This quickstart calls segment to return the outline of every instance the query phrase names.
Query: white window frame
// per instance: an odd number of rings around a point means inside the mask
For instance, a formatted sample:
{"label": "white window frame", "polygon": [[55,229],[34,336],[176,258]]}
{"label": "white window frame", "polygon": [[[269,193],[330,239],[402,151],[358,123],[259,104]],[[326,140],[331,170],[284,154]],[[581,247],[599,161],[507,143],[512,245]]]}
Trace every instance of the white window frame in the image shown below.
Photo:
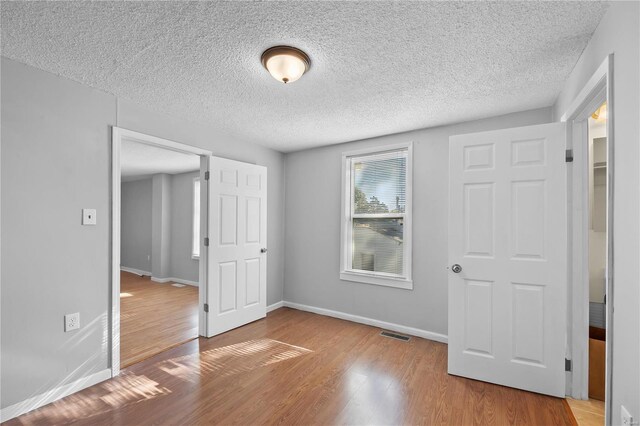
{"label": "white window frame", "polygon": [[[192,185],[192,241],[191,258],[197,261],[200,257],[200,236],[199,238],[200,230],[200,206],[196,209],[195,203],[196,187],[196,181],[200,185],[200,177],[194,177]],[[201,193],[199,185],[198,187],[198,192]],[[195,252],[196,247],[198,249],[198,253]],[[196,218],[196,214],[199,216]],[[199,200],[200,205],[201,200]]]}
{"label": "white window frame", "polygon": [[[340,279],[342,280],[413,290],[412,273],[412,160],[413,142],[399,144],[387,145],[342,153],[342,179],[341,232]],[[353,178],[351,170],[352,159],[368,156],[376,156],[380,157],[403,150],[407,150],[405,201],[405,214],[392,213],[357,215],[352,212],[352,198]],[[359,217],[366,217],[370,218],[381,217],[403,217],[403,270],[404,274],[400,276],[395,274],[357,270],[352,269],[352,220]]]}

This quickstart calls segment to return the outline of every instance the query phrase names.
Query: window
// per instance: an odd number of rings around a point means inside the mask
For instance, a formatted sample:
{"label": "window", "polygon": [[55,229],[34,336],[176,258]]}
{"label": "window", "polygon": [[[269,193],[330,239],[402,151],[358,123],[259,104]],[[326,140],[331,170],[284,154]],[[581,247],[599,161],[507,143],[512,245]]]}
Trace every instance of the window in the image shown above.
{"label": "window", "polygon": [[197,259],[199,258],[200,250],[200,178],[195,178],[193,182],[193,218],[192,251],[192,258]]}
{"label": "window", "polygon": [[341,270],[340,277],[344,280],[412,289],[411,270],[411,163],[412,144],[405,144],[343,154],[343,204]]}

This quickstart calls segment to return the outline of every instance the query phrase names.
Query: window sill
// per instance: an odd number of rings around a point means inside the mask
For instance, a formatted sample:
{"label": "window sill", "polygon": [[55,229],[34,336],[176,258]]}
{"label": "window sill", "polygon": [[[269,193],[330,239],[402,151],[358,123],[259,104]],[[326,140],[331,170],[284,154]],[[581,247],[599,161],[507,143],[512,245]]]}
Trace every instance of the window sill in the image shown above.
{"label": "window sill", "polygon": [[200,256],[198,255],[192,255],[191,258],[193,260],[199,260],[200,258]]}
{"label": "window sill", "polygon": [[404,289],[413,290],[413,283],[411,279],[401,278],[387,277],[373,274],[369,274],[350,271],[342,271],[340,274],[340,279],[346,281],[358,282],[363,283],[384,286]]}

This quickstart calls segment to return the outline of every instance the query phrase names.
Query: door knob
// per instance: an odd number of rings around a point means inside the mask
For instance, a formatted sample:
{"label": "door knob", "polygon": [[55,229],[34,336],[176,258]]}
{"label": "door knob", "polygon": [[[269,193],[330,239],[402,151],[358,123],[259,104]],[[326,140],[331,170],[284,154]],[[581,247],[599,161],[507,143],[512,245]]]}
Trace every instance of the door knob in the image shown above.
{"label": "door knob", "polygon": [[262,253],[266,253],[267,252],[267,248],[263,248],[259,251]]}
{"label": "door knob", "polygon": [[454,264],[453,266],[452,264],[451,270],[455,273],[460,273],[462,271],[462,267],[458,264]]}

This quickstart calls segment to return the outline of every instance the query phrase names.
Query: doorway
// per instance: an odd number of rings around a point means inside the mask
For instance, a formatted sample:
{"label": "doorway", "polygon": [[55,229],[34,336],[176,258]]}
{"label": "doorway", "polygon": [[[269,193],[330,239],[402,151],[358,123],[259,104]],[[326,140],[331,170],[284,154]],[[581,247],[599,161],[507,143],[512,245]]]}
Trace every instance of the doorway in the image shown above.
{"label": "doorway", "polygon": [[112,377],[122,369],[206,333],[206,323],[202,307],[206,298],[206,278],[200,258],[206,259],[208,249],[203,245],[208,220],[207,185],[199,185],[208,170],[210,152],[182,144],[119,128],[113,128],[112,199],[112,238],[111,353]]}
{"label": "doorway", "polygon": [[607,154],[608,150],[607,137],[607,106],[605,102],[596,109],[587,120],[588,126],[588,157],[589,183],[588,267],[589,321],[588,350],[588,395],[589,399],[581,408],[581,415],[585,418],[589,417],[600,424],[604,424],[604,405],[606,390],[606,347],[607,325],[606,317],[607,295],[606,287],[607,279],[607,216],[608,212],[607,191]]}
{"label": "doorway", "polygon": [[[185,178],[190,186],[189,205],[199,196],[199,218],[195,216],[197,209],[190,209],[191,219],[187,218],[192,227],[181,235],[189,234],[189,239],[181,253],[199,257],[198,277],[197,336],[211,337],[262,318],[266,317],[267,258],[267,167],[213,156],[210,151],[124,129],[114,127],[112,137],[112,226],[111,265],[110,356],[112,377],[118,375],[123,364],[121,358],[121,345],[124,341],[121,301],[131,296],[124,294],[121,279],[123,258],[121,253],[123,225],[122,218],[123,145],[132,142],[139,148],[142,144],[146,150],[141,163],[146,166],[153,162],[153,156],[168,152],[199,158],[200,168]],[[159,269],[154,254],[161,257],[166,251],[156,249],[147,260],[151,261],[151,270],[144,279],[165,285],[165,290],[172,290],[167,286],[196,284],[195,281],[176,279],[161,259]],[[167,186],[157,181],[157,191],[162,192]],[[155,173],[161,175],[156,180],[169,180],[165,173]],[[155,201],[163,204],[166,198],[160,195]],[[165,222],[152,223],[152,227],[163,227]],[[123,272],[146,275],[134,269]],[[149,286],[150,282],[137,283]],[[156,154],[149,154],[151,148]],[[176,344],[184,342],[177,339]]]}
{"label": "doorway", "polygon": [[604,102],[592,114],[588,121],[589,162],[588,163],[590,178],[589,189],[590,203],[589,250],[589,397],[603,402],[605,398],[605,364],[606,314],[607,246],[607,152],[606,121],[607,106]]}
{"label": "doorway", "polygon": [[121,366],[124,368],[192,339],[198,337],[199,248],[200,192],[199,188],[200,160],[199,155],[184,153],[125,139],[121,143],[121,191],[120,214],[121,236],[120,299],[121,339],[120,350]]}
{"label": "doorway", "polygon": [[576,417],[589,418],[599,423],[610,424],[611,414],[610,402],[613,336],[613,319],[612,304],[614,288],[613,249],[613,183],[614,157],[612,81],[613,55],[608,55],[561,119],[567,123],[568,145],[573,155],[573,166],[569,172],[570,211],[568,217],[571,252],[569,279],[571,284],[567,355],[571,362],[567,394],[573,398],[570,403]]}

